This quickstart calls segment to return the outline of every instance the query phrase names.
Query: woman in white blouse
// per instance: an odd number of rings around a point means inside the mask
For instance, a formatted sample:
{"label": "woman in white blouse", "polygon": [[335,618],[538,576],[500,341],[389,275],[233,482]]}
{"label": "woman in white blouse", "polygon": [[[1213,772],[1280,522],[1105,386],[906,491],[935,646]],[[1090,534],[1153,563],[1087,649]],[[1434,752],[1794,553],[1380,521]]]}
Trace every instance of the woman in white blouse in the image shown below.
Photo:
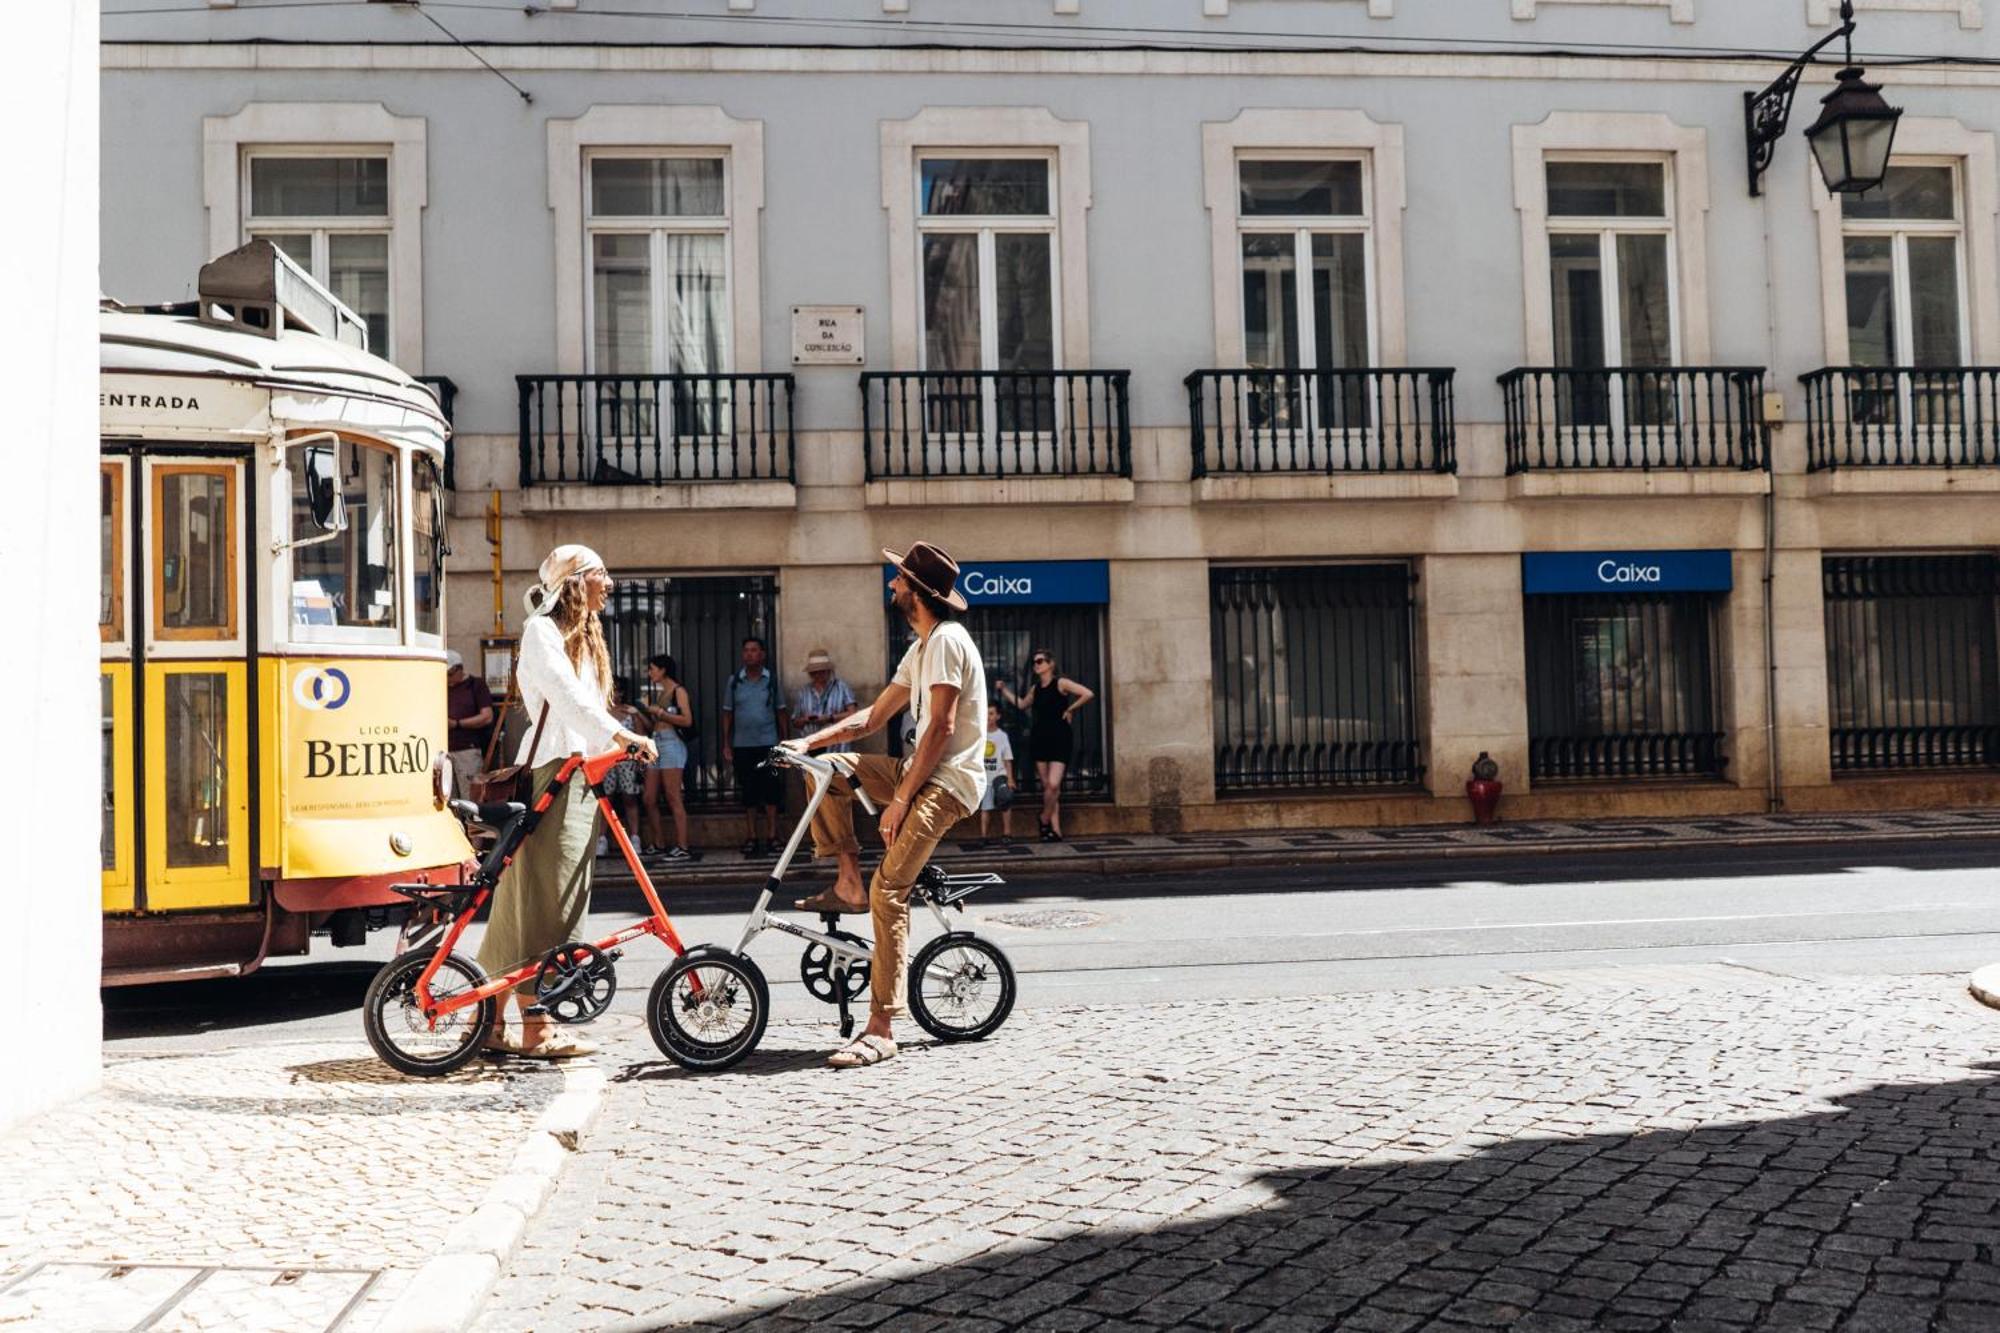
{"label": "woman in white blouse", "polygon": [[[598,554],[581,545],[564,545],[551,552],[539,568],[539,583],[525,595],[528,614],[521,636],[516,678],[529,724],[516,760],[531,767],[530,804],[550,786],[563,761],[572,753],[597,754],[617,746],[635,747],[649,762],[656,754],[650,737],[625,728],[609,711],[610,663],[599,617],[614,584]],[[580,777],[573,778],[501,877],[477,960],[489,975],[502,973],[577,937],[589,901],[594,848],[600,823],[596,801]],[[555,1059],[587,1054],[595,1048],[548,1018],[524,1012],[534,999],[531,981],[516,988],[513,1000],[521,1012],[519,1037],[508,1039],[503,1008],[489,1048],[534,1058]]]}

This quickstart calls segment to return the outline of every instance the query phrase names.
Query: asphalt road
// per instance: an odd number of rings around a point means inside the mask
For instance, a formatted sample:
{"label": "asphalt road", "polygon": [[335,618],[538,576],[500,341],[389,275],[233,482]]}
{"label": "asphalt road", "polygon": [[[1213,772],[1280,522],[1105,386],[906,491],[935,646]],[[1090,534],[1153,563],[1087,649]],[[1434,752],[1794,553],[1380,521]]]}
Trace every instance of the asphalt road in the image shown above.
{"label": "asphalt road", "polygon": [[[1154,1003],[1467,985],[1570,968],[1723,961],[1779,974],[1960,972],[2000,959],[2000,841],[1955,839],[1891,844],[1678,849],[1670,866],[1644,854],[1531,854],[1212,871],[1070,882],[1029,878],[977,896],[961,921],[1002,944],[1017,968],[1023,1005]],[[250,979],[104,991],[107,1042],[113,1052],[197,1048],[358,1033],[361,996],[394,939],[380,931],[362,948],[335,951],[321,939],[312,958],[276,960]],[[755,890],[673,889],[663,891],[684,940],[735,945]],[[769,931],[749,950],[768,976],[778,1017],[832,1016],[798,981],[799,943]],[[626,950],[614,1013],[636,1022],[642,996],[667,961],[663,947],[643,939]],[[593,905],[590,933],[601,937],[644,910],[635,889],[607,889]],[[937,929],[920,922],[918,941]]]}

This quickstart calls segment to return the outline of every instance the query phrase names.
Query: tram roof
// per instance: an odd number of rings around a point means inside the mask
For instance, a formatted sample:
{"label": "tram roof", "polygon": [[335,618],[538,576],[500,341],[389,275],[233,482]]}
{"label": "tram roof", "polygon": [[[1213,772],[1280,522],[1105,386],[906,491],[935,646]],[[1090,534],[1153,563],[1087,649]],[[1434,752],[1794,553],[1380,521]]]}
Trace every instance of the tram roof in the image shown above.
{"label": "tram roof", "polygon": [[222,326],[185,314],[106,309],[100,313],[100,365],[104,373],[188,377],[244,383],[271,390],[274,425],[321,428],[350,428],[441,449],[449,428],[430,389],[388,361],[363,350],[303,330],[287,329],[274,336]]}

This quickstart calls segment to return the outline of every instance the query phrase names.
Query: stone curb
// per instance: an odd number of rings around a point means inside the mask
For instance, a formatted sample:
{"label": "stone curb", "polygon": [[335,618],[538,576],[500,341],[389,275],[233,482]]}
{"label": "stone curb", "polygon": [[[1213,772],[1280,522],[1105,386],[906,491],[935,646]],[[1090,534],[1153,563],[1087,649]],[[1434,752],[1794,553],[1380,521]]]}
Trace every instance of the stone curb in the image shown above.
{"label": "stone curb", "polygon": [[1987,1006],[2000,1009],[2000,964],[1992,964],[1975,971],[1969,979],[1969,991],[1976,999]]}
{"label": "stone curb", "polygon": [[[1129,875],[1205,871],[1251,865],[1310,865],[1566,853],[1615,854],[1688,847],[1741,849],[1768,846],[1886,843],[1995,837],[1991,828],[1905,830],[1832,834],[1819,831],[1682,839],[1574,839],[1496,843],[1452,843],[1375,847],[1286,847],[1182,850],[1168,849],[999,858],[983,861],[977,852],[953,852],[939,861],[947,869],[972,866],[1020,875],[1073,875],[1107,878]],[[760,888],[771,867],[769,861],[737,859],[654,874],[655,887],[663,891],[687,887]],[[599,885],[634,886],[636,882],[622,862],[605,862],[594,875]],[[786,884],[800,884],[826,877],[801,857],[793,866]]]}
{"label": "stone curb", "polygon": [[447,1232],[442,1252],[425,1263],[376,1326],[377,1333],[460,1333],[478,1317],[493,1289],[500,1272],[532,1220],[553,1193],[558,1174],[601,1110],[607,1081],[604,1071],[590,1065],[563,1064],[564,1089],[544,1110],[502,1174],[488,1189],[479,1206]]}

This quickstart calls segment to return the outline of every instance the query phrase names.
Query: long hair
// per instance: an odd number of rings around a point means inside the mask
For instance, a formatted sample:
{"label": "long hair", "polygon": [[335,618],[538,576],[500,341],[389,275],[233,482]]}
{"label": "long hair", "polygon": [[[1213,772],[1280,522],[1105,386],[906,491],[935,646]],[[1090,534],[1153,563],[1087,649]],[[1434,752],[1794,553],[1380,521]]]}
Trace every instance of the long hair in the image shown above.
{"label": "long hair", "polygon": [[561,633],[566,656],[580,673],[585,655],[589,655],[595,668],[599,686],[608,702],[613,684],[610,659],[599,616],[588,609],[587,595],[583,578],[571,578],[564,581],[554,607],[548,616]]}

